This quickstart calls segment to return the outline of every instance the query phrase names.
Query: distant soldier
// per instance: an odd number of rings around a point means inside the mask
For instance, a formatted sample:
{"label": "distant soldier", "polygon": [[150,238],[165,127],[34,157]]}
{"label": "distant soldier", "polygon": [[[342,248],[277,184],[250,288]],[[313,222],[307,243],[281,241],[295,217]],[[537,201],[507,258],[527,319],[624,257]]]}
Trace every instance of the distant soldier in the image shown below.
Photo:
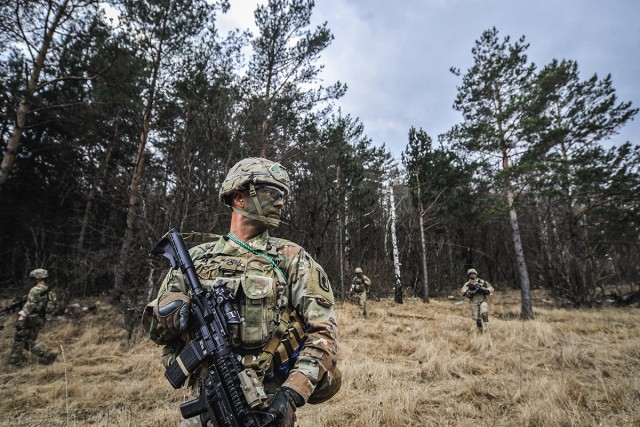
{"label": "distant soldier", "polygon": [[488,307],[487,298],[494,290],[491,284],[483,279],[479,279],[477,271],[472,268],[467,271],[468,280],[461,289],[461,293],[469,299],[472,310],[472,317],[476,322],[477,327],[480,332],[488,331]]}
{"label": "distant soldier", "polygon": [[41,363],[49,364],[55,361],[58,354],[35,342],[39,332],[45,324],[47,310],[50,306],[49,295],[49,289],[45,282],[48,277],[48,270],[40,269],[36,269],[30,272],[30,278],[35,280],[35,284],[29,292],[26,302],[18,314],[18,318],[16,324],[16,331],[13,342],[9,363],[19,367],[27,360],[23,354],[23,350],[28,350],[32,353],[40,358]]}
{"label": "distant soldier", "polygon": [[355,269],[356,276],[353,278],[350,293],[357,295],[360,314],[367,318],[368,314],[366,309],[367,293],[371,284],[370,280],[367,276],[363,274],[363,270],[359,267]]}

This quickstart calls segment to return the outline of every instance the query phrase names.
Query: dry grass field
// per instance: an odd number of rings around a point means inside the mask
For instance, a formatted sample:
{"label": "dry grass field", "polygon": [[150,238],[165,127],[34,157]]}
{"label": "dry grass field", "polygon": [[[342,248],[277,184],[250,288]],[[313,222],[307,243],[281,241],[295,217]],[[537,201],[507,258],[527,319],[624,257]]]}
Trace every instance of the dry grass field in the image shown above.
{"label": "dry grass field", "polygon": [[[555,308],[537,295],[533,302],[537,320],[526,322],[518,321],[519,302],[517,293],[498,293],[490,302],[491,332],[480,336],[475,332],[467,303],[457,305],[455,300],[433,300],[429,305],[413,300],[400,305],[385,301],[371,303],[371,317],[366,320],[357,317],[357,307],[347,303],[337,306],[343,379],[342,390],[330,401],[319,406],[306,405],[298,411],[300,427],[341,426],[640,426],[640,308],[614,308],[571,310]],[[60,351],[59,359],[51,366],[34,364],[18,369],[6,364],[14,328],[14,316],[4,317],[4,329],[0,330],[2,369],[0,378],[0,426],[175,426],[179,418],[177,408],[186,395],[182,390],[174,391],[163,377],[158,355],[159,349],[139,334],[128,342],[112,307],[102,302],[95,313],[53,318],[46,326],[39,341]]]}

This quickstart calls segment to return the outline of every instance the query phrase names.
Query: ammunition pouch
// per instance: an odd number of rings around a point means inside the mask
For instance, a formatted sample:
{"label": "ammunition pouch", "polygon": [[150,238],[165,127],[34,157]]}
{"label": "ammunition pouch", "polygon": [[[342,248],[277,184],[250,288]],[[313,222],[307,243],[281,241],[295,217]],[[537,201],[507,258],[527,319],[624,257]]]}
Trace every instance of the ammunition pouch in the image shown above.
{"label": "ammunition pouch", "polygon": [[256,356],[246,355],[243,361],[245,367],[255,370],[259,377],[263,377],[269,374],[273,374],[286,376],[289,370],[293,367],[306,338],[302,321],[296,312],[293,310],[287,315],[282,315],[279,326],[273,331],[271,337],[263,348],[260,354]]}

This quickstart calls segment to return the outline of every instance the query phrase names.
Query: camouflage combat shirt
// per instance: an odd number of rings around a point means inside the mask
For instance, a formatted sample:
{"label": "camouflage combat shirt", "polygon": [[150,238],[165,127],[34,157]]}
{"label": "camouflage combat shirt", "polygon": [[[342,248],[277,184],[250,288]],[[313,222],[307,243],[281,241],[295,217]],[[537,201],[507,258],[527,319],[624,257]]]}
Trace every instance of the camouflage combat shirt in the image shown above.
{"label": "camouflage combat shirt", "polygon": [[[337,360],[337,334],[336,317],[333,310],[334,298],[329,280],[321,266],[298,245],[286,240],[270,237],[266,231],[246,242],[257,254],[231,243],[227,237],[217,236],[218,240],[197,245],[189,250],[197,273],[204,289],[210,290],[215,279],[223,277],[226,282],[225,286],[235,295],[234,305],[244,319],[244,323],[231,329],[232,344],[238,353],[244,354],[251,353],[258,354],[278,325],[280,316],[287,310],[295,309],[304,323],[303,327],[307,336],[296,363],[283,384],[297,390],[306,401],[326,374],[330,378],[336,368]],[[190,293],[180,270],[171,270],[167,275],[158,293],[158,300],[172,292]],[[261,253],[269,256],[277,264],[277,268],[265,257]]]}
{"label": "camouflage combat shirt", "polygon": [[44,319],[46,316],[47,307],[49,303],[49,288],[45,285],[36,285],[31,288],[29,292],[25,303],[19,314],[32,320],[38,319]]}

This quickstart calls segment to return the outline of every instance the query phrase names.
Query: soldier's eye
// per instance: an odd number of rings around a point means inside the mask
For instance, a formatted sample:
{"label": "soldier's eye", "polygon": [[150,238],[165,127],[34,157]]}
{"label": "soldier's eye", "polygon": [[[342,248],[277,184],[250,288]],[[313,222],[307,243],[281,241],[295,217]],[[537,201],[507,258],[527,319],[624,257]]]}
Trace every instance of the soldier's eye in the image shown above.
{"label": "soldier's eye", "polygon": [[274,186],[264,185],[255,188],[258,194],[269,198],[275,201],[279,200],[280,198],[285,199],[287,194],[286,191]]}

